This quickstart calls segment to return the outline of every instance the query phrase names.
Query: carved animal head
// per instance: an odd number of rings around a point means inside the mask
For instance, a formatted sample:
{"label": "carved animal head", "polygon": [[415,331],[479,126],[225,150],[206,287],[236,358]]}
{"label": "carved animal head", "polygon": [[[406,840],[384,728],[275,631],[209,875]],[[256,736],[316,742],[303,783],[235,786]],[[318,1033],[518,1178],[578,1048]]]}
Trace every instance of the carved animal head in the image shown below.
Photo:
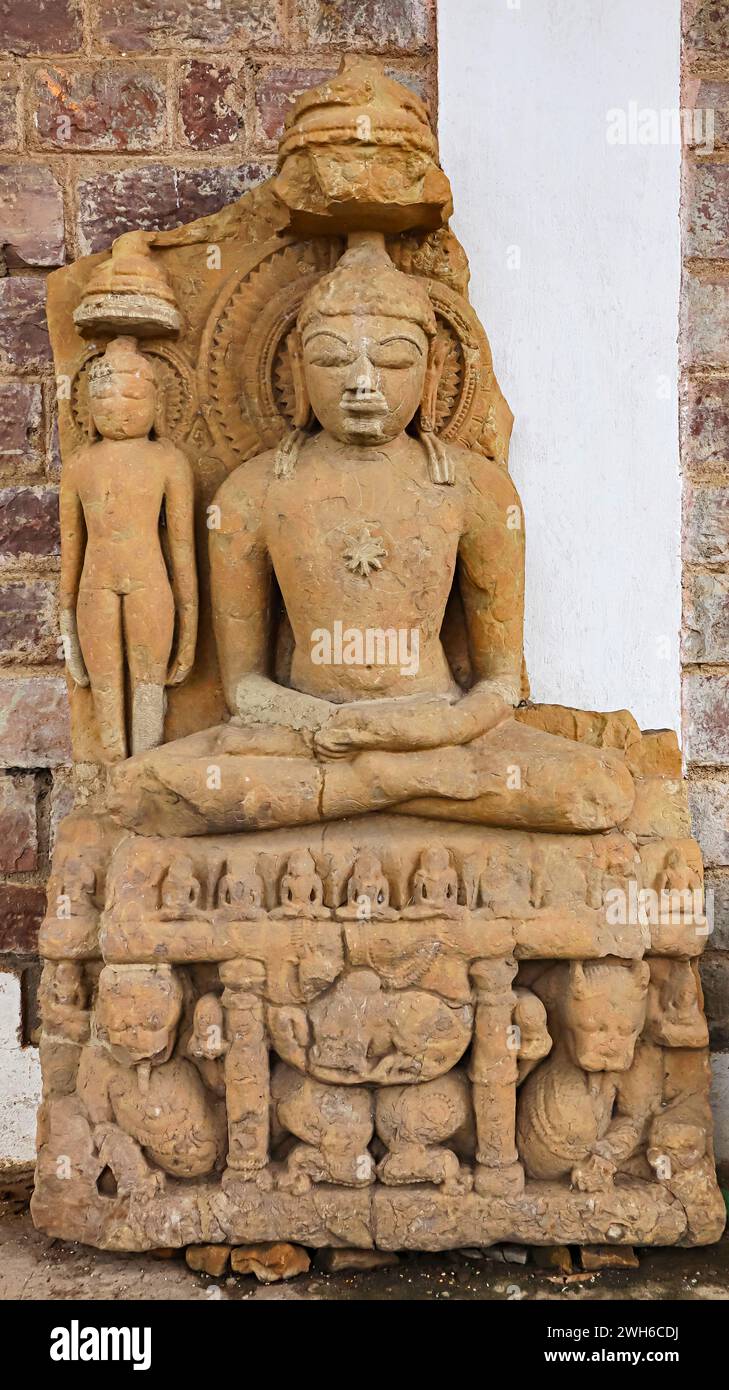
{"label": "carved animal head", "polygon": [[128,966],[106,965],[99,978],[96,1019],[99,1040],[107,1045],[113,1057],[126,1066],[136,1066],[142,1063],[157,1065],[168,1060],[174,1047],[183,1001],[183,991],[179,980],[170,966]]}
{"label": "carved animal head", "polygon": [[612,960],[570,963],[566,995],[562,1008],[567,1044],[575,1062],[586,1071],[625,1071],[631,1066],[636,1043],[645,1023],[649,969],[647,963],[640,961],[628,965]]}

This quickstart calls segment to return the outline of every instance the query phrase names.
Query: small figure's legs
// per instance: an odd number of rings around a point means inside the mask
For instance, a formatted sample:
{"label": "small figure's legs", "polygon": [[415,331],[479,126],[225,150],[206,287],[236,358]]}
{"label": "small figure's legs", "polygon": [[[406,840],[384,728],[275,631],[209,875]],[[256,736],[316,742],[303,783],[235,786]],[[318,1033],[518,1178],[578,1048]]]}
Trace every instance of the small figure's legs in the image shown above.
{"label": "small figure's legs", "polygon": [[163,741],[166,702],[165,683],[174,634],[174,600],[168,584],[155,589],[139,588],[125,596],[123,602],[123,624],[126,650],[132,688],[131,748],[133,754],[142,753],[159,746]]}
{"label": "small figure's legs", "polygon": [[165,1189],[165,1175],[160,1169],[154,1168],[148,1163],[139,1144],[121,1128],[112,1122],[98,1124],[94,1130],[94,1141],[101,1163],[110,1169],[115,1179],[120,1196],[144,1194],[153,1197]]}
{"label": "small figure's legs", "polygon": [[118,762],[127,758],[127,740],[125,720],[124,654],[120,595],[106,588],[93,589],[81,583],[77,603],[77,623],[80,644],[90,681],[99,735],[105,755],[112,762]]}
{"label": "small figure's legs", "polygon": [[145,752],[160,745],[163,740],[166,699],[164,686],[159,684],[140,683],[133,687],[132,701],[131,746],[134,754]]}
{"label": "small figure's legs", "polygon": [[362,1087],[344,1087],[320,1083],[297,1072],[283,1063],[278,1063],[272,1077],[271,1092],[278,1124],[301,1140],[288,1154],[279,1186],[296,1191],[306,1190],[311,1183],[327,1182],[356,1187],[368,1185],[374,1181],[374,1163],[368,1147],[373,1135],[372,1100],[370,1092]]}
{"label": "small figure's legs", "polygon": [[428,1182],[440,1185],[445,1193],[460,1193],[470,1190],[473,1184],[472,1174],[466,1166],[462,1166],[457,1152],[442,1145],[449,1138],[460,1151],[474,1149],[473,1116],[467,1078],[461,1071],[453,1071],[445,1076],[422,1084],[388,1087],[377,1092],[375,1112],[377,1135],[389,1149],[377,1168],[379,1179],[386,1185]]}

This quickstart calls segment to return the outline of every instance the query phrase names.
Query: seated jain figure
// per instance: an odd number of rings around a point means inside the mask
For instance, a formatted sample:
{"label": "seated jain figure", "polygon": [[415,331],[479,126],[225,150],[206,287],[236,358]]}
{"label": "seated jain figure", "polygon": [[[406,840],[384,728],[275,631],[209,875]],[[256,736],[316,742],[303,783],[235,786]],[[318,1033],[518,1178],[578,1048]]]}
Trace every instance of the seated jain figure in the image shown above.
{"label": "seated jain figure", "polygon": [[[143,832],[183,834],[290,826],[383,809],[485,824],[553,830],[600,831],[627,817],[634,799],[633,779],[617,755],[524,726],[511,716],[519,701],[523,653],[524,530],[519,498],[505,470],[482,456],[438,442],[431,428],[438,378],[435,317],[424,281],[396,270],[378,233],[355,233],[335,270],[319,281],[303,303],[291,349],[300,419],[309,406],[318,430],[294,433],[278,451],[265,452],[236,469],[217,494],[210,542],[215,633],[231,723],[133,758],[112,771],[114,811],[127,826]],[[455,681],[440,638],[447,604],[454,584],[462,601],[474,684],[466,693]],[[288,686],[271,679],[277,635],[271,629],[276,584],[293,634]]]}

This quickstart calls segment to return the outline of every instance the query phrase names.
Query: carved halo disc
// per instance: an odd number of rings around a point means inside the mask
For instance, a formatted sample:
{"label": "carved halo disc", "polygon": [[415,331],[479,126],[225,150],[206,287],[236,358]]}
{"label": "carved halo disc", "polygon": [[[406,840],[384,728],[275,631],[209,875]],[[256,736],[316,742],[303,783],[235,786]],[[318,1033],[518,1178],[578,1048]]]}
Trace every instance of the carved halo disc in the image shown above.
{"label": "carved halo disc", "polygon": [[[139,349],[154,361],[157,379],[157,410],[155,424],[156,432],[182,445],[189,431],[195,413],[196,403],[194,375],[181,353],[169,343],[145,341]],[[103,354],[107,345],[105,341],[89,347],[72,380],[70,392],[70,413],[74,436],[72,448],[88,441],[91,431],[91,421],[88,396],[88,376],[92,362]]]}
{"label": "carved halo disc", "polygon": [[[276,242],[253,268],[230,278],[214,305],[201,342],[198,375],[199,399],[204,402],[208,423],[229,469],[267,448],[274,448],[293,426],[294,390],[287,342],[308,289],[335,265],[344,247],[339,239],[316,238],[310,242]],[[436,429],[441,438],[505,461],[509,434],[501,427],[496,403],[504,402],[493,374],[489,343],[468,301],[451,287],[432,277],[426,280],[436,314],[439,334],[446,346],[436,406]]]}

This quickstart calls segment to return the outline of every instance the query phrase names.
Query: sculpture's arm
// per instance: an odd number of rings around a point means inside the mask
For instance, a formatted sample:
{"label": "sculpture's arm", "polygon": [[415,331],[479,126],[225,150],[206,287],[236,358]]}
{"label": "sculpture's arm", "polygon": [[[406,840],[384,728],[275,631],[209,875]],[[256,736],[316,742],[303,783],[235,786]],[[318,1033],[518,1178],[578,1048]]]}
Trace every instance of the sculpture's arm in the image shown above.
{"label": "sculpture's arm", "polygon": [[177,449],[170,449],[164,492],[168,541],[172,575],[172,584],[178,623],[177,652],[168,676],[168,684],[173,685],[181,683],[188,675],[194,660],[197,636],[198,612],[198,592],[194,529],[194,485],[191,467],[185,455]]}
{"label": "sculpture's arm", "polygon": [[661,1094],[662,1066],[660,1049],[638,1042],[633,1063],[628,1071],[617,1075],[613,1117],[605,1135],[592,1146],[591,1157],[572,1170],[571,1179],[573,1186],[584,1191],[602,1190],[611,1184],[614,1174],[635,1152],[646,1138],[655,1103],[655,1097]]}
{"label": "sculpture's arm", "polygon": [[617,1168],[632,1155],[646,1136],[649,1123],[656,1105],[656,1097],[660,1096],[662,1079],[662,1059],[660,1051],[652,1045],[640,1042],[636,1046],[633,1064],[627,1072],[618,1074],[616,1098],[613,1119],[606,1135],[594,1147],[594,1151],[613,1162]]}
{"label": "sculpture's arm", "polygon": [[272,649],[271,632],[273,616],[271,611],[272,567],[266,542],[263,518],[266,489],[273,470],[273,454],[268,452],[235,471],[220,488],[214,500],[209,546],[214,629],[225,698],[231,713],[248,722],[282,725],[293,730],[320,729],[333,710],[329,703],[279,686],[269,675]]}
{"label": "sculpture's arm", "polygon": [[82,653],[78,635],[76,611],[79,587],[83,566],[86,543],[86,530],[83,509],[77,486],[75,455],[66,464],[61,482],[59,503],[61,539],[60,612],[60,629],[66,665],[76,685],[89,686],[89,679]]}
{"label": "sculpture's arm", "polygon": [[480,461],[473,471],[467,521],[459,546],[457,576],[464,610],[474,686],[453,710],[453,717],[468,740],[499,723],[520,700],[523,647],[525,548],[524,520],[519,496],[508,474],[501,467]]}

